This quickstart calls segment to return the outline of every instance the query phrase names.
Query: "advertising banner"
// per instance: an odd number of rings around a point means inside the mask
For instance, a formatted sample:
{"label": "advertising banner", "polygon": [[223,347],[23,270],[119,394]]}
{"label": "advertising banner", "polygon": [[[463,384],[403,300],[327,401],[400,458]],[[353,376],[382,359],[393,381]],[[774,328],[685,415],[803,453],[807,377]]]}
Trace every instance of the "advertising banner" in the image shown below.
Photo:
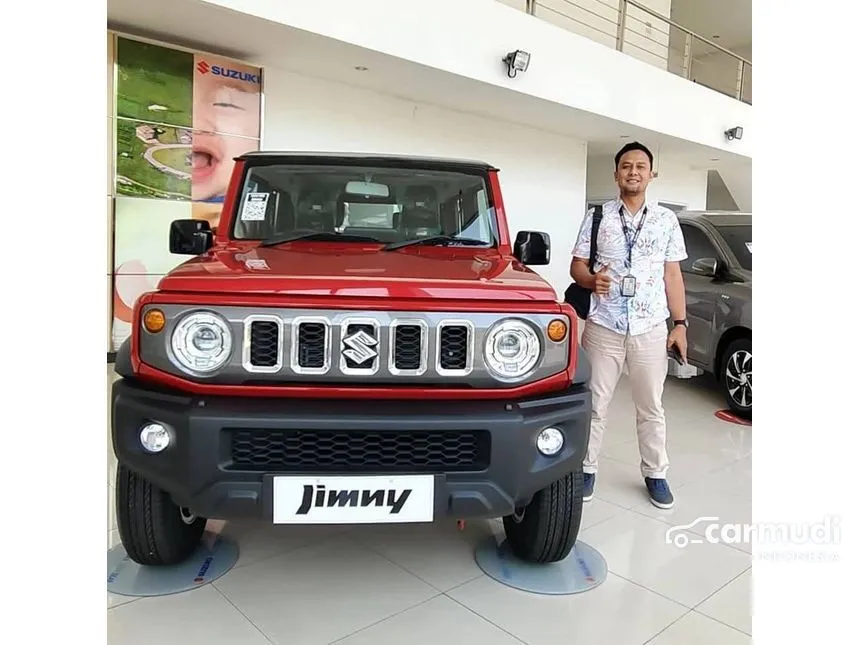
{"label": "advertising banner", "polygon": [[118,36],[116,43],[115,121],[114,234],[113,319],[112,340],[115,351],[131,331],[131,312],[135,301],[143,291],[155,288],[161,277],[187,257],[170,255],[168,245],[169,222],[183,218],[206,219],[216,229],[235,157],[259,148],[261,126],[262,70],[223,57],[185,51]]}

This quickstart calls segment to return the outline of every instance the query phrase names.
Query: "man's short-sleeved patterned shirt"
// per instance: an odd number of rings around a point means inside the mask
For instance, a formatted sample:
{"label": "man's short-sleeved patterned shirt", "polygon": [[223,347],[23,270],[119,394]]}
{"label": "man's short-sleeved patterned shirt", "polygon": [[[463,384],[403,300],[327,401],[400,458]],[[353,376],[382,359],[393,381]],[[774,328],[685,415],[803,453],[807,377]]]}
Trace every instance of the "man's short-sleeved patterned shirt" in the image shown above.
{"label": "man's short-sleeved patterned shirt", "polygon": [[[649,201],[632,217],[619,198],[603,204],[603,216],[598,233],[595,272],[608,264],[613,282],[607,295],[592,294],[589,320],[621,334],[637,335],[648,332],[658,325],[665,324],[670,315],[665,289],[664,278],[665,263],[687,259],[685,244],[678,219],[675,212]],[[582,223],[573,252],[574,257],[589,259],[593,210],[589,210]],[[636,278],[636,294],[632,297],[621,296],[621,281],[627,274]],[[631,255],[632,265],[628,266],[628,240],[632,241],[636,237]],[[622,216],[627,226],[627,236],[622,223]],[[641,222],[642,226],[637,238],[635,233]]]}

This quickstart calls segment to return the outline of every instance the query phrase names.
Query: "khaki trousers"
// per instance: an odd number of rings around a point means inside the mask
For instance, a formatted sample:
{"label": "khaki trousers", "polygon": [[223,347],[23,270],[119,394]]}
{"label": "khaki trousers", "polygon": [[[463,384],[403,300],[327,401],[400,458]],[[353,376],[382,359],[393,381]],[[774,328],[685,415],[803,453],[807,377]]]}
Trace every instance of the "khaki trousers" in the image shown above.
{"label": "khaki trousers", "polygon": [[625,363],[632,388],[632,396],[636,411],[636,427],[641,460],[640,469],[643,477],[664,478],[669,465],[666,445],[666,424],[662,400],[664,384],[668,369],[667,348],[666,344],[668,331],[666,325],[659,325],[649,332],[635,336],[623,335],[586,320],[582,337],[582,346],[591,362],[592,374],[590,384],[593,400],[593,410],[589,444],[583,467],[585,473],[596,473],[602,441],[606,428],[607,412]]}

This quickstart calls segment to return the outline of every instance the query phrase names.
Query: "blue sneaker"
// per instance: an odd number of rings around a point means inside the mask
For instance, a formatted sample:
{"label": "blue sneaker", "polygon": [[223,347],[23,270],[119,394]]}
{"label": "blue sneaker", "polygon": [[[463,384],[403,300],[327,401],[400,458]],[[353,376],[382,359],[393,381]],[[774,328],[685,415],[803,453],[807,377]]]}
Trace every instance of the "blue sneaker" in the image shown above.
{"label": "blue sneaker", "polygon": [[645,477],[645,481],[651,503],[660,509],[671,509],[674,505],[674,499],[666,479],[658,479]]}
{"label": "blue sneaker", "polygon": [[594,490],[595,474],[591,473],[584,473],[583,499],[584,503],[592,500]]}

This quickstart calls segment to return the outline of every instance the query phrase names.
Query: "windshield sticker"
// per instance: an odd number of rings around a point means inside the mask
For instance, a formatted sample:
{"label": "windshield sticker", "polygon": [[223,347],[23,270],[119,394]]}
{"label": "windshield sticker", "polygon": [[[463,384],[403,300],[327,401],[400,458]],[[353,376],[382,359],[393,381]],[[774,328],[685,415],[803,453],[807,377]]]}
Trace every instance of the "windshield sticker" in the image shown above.
{"label": "windshield sticker", "polygon": [[752,253],[752,242],[745,242],[746,246],[749,252]]}
{"label": "windshield sticker", "polygon": [[266,215],[269,193],[248,193],[243,206],[241,214],[241,221],[247,222],[256,221],[264,221]]}

